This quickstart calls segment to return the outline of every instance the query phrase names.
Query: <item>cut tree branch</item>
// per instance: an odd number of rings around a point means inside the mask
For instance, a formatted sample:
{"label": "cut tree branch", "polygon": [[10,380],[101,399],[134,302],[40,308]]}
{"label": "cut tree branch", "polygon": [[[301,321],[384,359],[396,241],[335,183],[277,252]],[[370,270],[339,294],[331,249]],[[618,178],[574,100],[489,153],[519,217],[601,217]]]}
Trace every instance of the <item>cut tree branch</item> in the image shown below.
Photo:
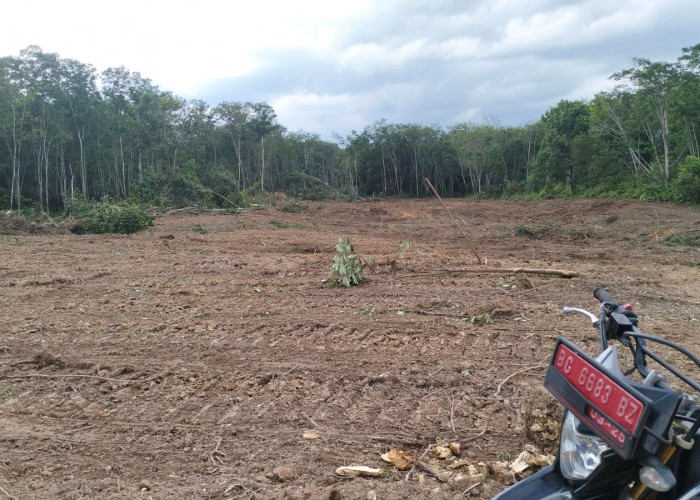
{"label": "cut tree branch", "polygon": [[521,268],[487,268],[465,269],[458,269],[435,271],[399,276],[396,278],[402,278],[426,276],[441,276],[453,274],[472,274],[489,273],[516,274],[520,273],[525,274],[532,274],[553,275],[565,278],[571,278],[579,276],[578,272],[563,270],[549,269]]}
{"label": "cut tree branch", "polygon": [[483,262],[472,242],[467,236],[459,225],[457,221],[454,216],[444,202],[430,181],[426,177],[424,180],[441,203],[444,208],[452,219],[455,225],[467,242],[469,247],[475,256],[477,260],[477,264],[481,265]]}
{"label": "cut tree branch", "polygon": [[11,494],[6,490],[4,488],[0,487],[0,493],[4,494],[8,499],[13,500],[19,500],[15,496]]}
{"label": "cut tree branch", "polygon": [[497,398],[502,388],[509,380],[518,375],[529,371],[546,367],[550,363],[546,360],[537,365],[528,367],[517,371],[513,373],[501,381],[501,382],[498,386],[496,391],[492,397],[493,398]]}

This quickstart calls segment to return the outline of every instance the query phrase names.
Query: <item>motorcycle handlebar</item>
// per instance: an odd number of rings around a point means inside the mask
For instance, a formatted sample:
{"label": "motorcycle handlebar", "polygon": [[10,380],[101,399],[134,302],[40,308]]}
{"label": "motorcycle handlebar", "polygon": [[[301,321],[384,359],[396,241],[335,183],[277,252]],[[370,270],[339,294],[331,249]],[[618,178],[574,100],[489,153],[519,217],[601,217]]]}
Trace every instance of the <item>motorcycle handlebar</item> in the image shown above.
{"label": "motorcycle handlebar", "polygon": [[599,287],[594,290],[594,297],[602,303],[609,303],[616,304],[612,296],[604,287]]}

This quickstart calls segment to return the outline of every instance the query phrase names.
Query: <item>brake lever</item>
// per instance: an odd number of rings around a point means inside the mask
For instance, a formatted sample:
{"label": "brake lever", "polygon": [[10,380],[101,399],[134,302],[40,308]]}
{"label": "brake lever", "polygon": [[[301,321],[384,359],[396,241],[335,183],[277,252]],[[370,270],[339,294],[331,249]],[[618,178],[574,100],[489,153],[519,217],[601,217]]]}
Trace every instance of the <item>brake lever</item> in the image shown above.
{"label": "brake lever", "polygon": [[577,313],[585,316],[591,320],[593,326],[597,328],[599,326],[600,318],[588,311],[583,309],[570,307],[564,307],[562,311],[566,314]]}

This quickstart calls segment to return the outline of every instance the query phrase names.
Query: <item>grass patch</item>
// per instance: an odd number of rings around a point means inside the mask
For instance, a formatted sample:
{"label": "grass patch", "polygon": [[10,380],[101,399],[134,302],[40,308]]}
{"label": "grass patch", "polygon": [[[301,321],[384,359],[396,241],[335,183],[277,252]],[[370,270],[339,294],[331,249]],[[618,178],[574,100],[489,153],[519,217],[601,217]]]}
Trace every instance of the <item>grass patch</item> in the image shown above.
{"label": "grass patch", "polygon": [[595,232],[592,228],[574,229],[567,229],[562,227],[554,221],[547,220],[535,223],[521,223],[512,228],[507,229],[513,236],[526,238],[534,240],[552,240],[573,241],[593,239],[598,238]]}
{"label": "grass patch", "polygon": [[271,225],[281,229],[295,228],[296,229],[302,229],[306,228],[302,225],[297,223],[292,224],[288,224],[280,221],[274,220],[272,220],[268,223]]}
{"label": "grass patch", "polygon": [[533,224],[519,224],[514,227],[512,231],[514,236],[519,237],[524,237],[535,240],[542,239],[552,235],[555,231],[561,231],[561,227],[552,221],[544,221]]}
{"label": "grass patch", "polygon": [[277,210],[281,212],[290,213],[299,213],[305,210],[305,205],[301,201],[294,199],[290,200],[285,200],[281,205],[277,206]]}
{"label": "grass patch", "polygon": [[679,246],[700,247],[700,230],[694,230],[675,234],[662,240],[661,239],[661,243],[669,246]]}
{"label": "grass patch", "polygon": [[0,390],[0,402],[3,402],[7,400],[13,396],[13,392],[9,389],[4,388]]}

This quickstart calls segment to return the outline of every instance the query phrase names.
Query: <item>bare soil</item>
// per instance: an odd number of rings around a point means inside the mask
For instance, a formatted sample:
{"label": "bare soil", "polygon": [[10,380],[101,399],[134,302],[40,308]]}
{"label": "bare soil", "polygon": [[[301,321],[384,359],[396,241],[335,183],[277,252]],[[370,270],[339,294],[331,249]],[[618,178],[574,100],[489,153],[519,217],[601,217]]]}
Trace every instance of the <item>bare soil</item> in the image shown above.
{"label": "bare soil", "polygon": [[[597,334],[584,317],[562,315],[562,306],[597,307],[591,291],[601,284],[637,310],[643,330],[680,342],[700,354],[700,249],[694,246],[662,244],[666,238],[698,233],[700,212],[683,206],[604,200],[518,202],[450,200],[446,203],[487,265],[479,266],[468,244],[437,200],[387,200],[349,203],[304,203],[297,214],[270,206],[236,215],[173,214],[156,218],[155,227],[134,235],[75,235],[20,227],[8,216],[0,224],[0,498],[208,499],[259,498],[336,499],[489,498],[516,480],[507,467],[525,448],[552,454],[560,406],[542,388],[545,365],[560,334],[594,355],[599,352]],[[338,237],[350,237],[361,257],[374,259],[361,286],[330,288],[329,276]],[[380,458],[391,449],[409,451],[425,465],[403,472]],[[343,478],[335,470],[351,464],[383,469],[381,478]],[[577,271],[577,278],[511,272],[520,268]],[[459,442],[459,456],[436,457],[435,449]]]}

